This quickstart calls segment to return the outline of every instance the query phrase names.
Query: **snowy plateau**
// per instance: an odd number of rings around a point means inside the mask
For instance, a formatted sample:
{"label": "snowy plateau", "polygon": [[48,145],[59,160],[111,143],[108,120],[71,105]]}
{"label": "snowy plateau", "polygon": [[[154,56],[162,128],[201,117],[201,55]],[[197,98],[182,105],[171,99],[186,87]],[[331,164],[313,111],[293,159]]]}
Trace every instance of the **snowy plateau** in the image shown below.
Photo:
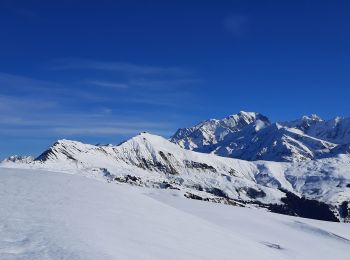
{"label": "snowy plateau", "polygon": [[338,118],[326,121],[314,115],[290,122],[274,123],[259,113],[241,112],[221,120],[213,119],[205,121],[193,127],[180,129],[169,139],[147,133],[142,133],[118,145],[94,145],[68,140],[59,140],[37,157],[11,156],[0,163],[0,259],[234,259],[321,259],[344,258],[350,248],[350,221],[350,119]]}

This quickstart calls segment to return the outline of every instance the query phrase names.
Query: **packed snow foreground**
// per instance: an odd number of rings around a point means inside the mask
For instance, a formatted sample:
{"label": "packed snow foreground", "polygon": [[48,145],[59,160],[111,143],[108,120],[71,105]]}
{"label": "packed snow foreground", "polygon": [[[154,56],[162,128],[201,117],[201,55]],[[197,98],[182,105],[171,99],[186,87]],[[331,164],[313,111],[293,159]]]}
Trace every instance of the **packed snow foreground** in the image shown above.
{"label": "packed snow foreground", "polygon": [[270,260],[291,259],[344,259],[350,250],[350,226],[346,224],[306,219],[271,213],[265,211],[185,199],[180,190],[133,187],[128,184],[117,184],[100,181],[75,174],[60,173],[30,169],[10,169],[0,168],[0,259],[6,260],[15,259],[85,259],[129,259],[155,259],[266,259]]}

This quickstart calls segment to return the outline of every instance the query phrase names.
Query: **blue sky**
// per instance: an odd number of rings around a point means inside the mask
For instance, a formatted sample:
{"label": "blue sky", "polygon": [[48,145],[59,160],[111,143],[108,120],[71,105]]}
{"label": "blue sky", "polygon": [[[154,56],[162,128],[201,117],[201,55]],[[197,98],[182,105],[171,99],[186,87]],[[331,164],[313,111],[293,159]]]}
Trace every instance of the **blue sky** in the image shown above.
{"label": "blue sky", "polygon": [[349,116],[350,106],[349,70],[350,66],[350,1],[138,1],[134,0],[112,1],[30,1],[2,0],[0,4],[0,157],[15,154],[30,154],[37,155],[58,138],[74,139],[92,143],[117,143],[143,130],[169,137],[179,127],[189,126],[208,118],[221,118],[241,110],[261,112],[274,121],[294,119],[306,114],[316,113],[322,117]]}

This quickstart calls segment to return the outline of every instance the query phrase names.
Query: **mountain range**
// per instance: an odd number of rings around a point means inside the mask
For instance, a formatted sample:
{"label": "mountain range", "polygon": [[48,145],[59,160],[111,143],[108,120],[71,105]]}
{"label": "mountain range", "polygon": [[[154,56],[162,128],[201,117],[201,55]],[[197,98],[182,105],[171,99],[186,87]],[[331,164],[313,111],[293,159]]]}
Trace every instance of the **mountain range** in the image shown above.
{"label": "mountain range", "polygon": [[216,154],[222,156],[242,159],[251,161],[255,160],[282,161],[293,162],[330,157],[350,152],[350,118],[345,118],[337,117],[331,120],[323,120],[319,117],[315,115],[309,116],[304,116],[300,119],[289,122],[283,122],[273,123],[265,116],[259,113],[242,111],[237,114],[229,116],[223,119],[210,119],[188,128],[180,128],[170,139],[172,142],[177,143],[180,147],[191,150],[200,152]]}
{"label": "mountain range", "polygon": [[241,207],[258,208],[279,213],[323,220],[350,222],[350,155],[347,150],[349,138],[349,120],[337,118],[329,121],[324,121],[315,115],[290,122],[273,123],[266,117],[258,113],[241,112],[236,115],[230,116],[222,120],[211,119],[190,128],[180,129],[169,139],[147,133],[142,133],[118,145],[94,145],[68,140],[59,140],[36,158],[13,156],[2,161],[0,167],[11,168],[27,168],[72,173],[102,180],[112,183],[120,183],[150,188],[174,190],[186,198],[227,204]]}

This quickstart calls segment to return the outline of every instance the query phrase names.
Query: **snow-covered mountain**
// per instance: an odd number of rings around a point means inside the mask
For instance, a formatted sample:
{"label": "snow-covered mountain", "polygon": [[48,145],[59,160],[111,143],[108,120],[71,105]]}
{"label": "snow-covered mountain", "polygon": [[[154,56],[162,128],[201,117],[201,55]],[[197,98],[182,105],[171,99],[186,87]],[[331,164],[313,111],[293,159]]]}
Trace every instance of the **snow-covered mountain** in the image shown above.
{"label": "snow-covered mountain", "polygon": [[24,156],[15,155],[11,156],[7,158],[2,161],[4,163],[9,163],[7,162],[12,163],[10,162],[15,163],[21,163],[26,164],[31,162],[35,159],[31,156]]}
{"label": "snow-covered mountain", "polygon": [[264,208],[274,212],[326,220],[338,220],[347,221],[349,217],[349,210],[347,202],[350,197],[350,155],[342,155],[332,158],[328,158],[298,162],[245,161],[187,150],[161,137],[146,133],[142,133],[119,145],[90,145],[74,141],[64,140],[58,141],[42,154],[34,160],[26,163],[9,161],[2,162],[1,167],[9,167],[41,169],[74,173],[96,178],[105,179],[110,182],[127,183],[134,185],[164,189],[170,189],[179,190],[187,198],[223,203],[239,206]]}
{"label": "snow-covered mountain", "polygon": [[255,112],[246,112],[242,111],[237,114],[230,116],[220,120],[212,119],[205,121],[193,127],[180,129],[169,139],[173,142],[179,145],[183,148],[204,153],[213,153],[221,156],[237,158],[247,160],[292,161],[300,161],[319,158],[330,157],[349,152],[350,142],[350,118],[336,118],[331,120],[325,121],[315,115],[310,116],[305,116],[301,119],[290,122],[271,123],[267,117]]}
{"label": "snow-covered mountain", "polygon": [[183,128],[179,129],[171,139],[171,141],[178,143],[181,147],[192,150],[198,150],[204,152],[211,152],[215,146],[219,143],[224,141],[227,136],[231,133],[236,133],[241,131],[249,126],[256,126],[256,128],[262,128],[266,126],[271,124],[267,117],[257,113],[251,113],[242,111],[235,115],[230,116],[221,120],[214,119],[210,119],[206,121],[202,122],[195,126],[190,128]]}
{"label": "snow-covered mountain", "polygon": [[303,131],[308,135],[317,138],[330,142],[337,144],[350,144],[350,118],[337,117],[333,119],[325,121],[316,115],[309,116],[305,116],[301,119],[290,122],[285,123],[286,126],[293,127],[297,128]]}

